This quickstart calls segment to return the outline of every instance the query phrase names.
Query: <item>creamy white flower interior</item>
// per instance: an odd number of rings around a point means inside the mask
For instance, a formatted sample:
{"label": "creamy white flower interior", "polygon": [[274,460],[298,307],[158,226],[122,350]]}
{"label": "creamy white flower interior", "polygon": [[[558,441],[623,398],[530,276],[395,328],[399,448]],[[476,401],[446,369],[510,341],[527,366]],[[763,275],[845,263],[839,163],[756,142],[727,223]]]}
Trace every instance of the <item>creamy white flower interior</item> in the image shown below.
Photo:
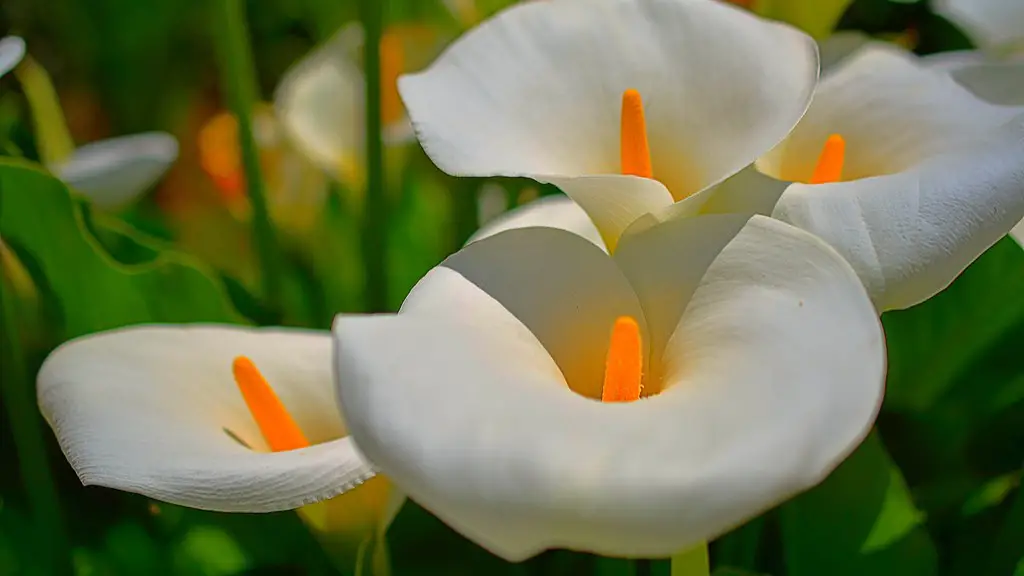
{"label": "creamy white flower interior", "polygon": [[26,45],[22,38],[15,36],[7,36],[0,39],[0,77],[4,76],[16,66],[21,61],[25,54],[26,50]]}
{"label": "creamy white flower interior", "polygon": [[[452,44],[425,72],[401,77],[399,88],[423,148],[440,169],[455,175],[522,175],[559,186],[589,213],[611,247],[623,229],[635,218],[705,189],[742,169],[783,139],[801,117],[811,98],[817,74],[817,52],[813,39],[788,26],[763,20],[731,5],[705,0],[563,0],[521,3],[486,21]],[[621,175],[622,101],[627,90],[636,90],[641,98],[654,180]]]}
{"label": "creamy white flower interior", "polygon": [[789,137],[756,164],[762,172],[784,181],[809,182],[824,144],[831,134],[840,134],[846,143],[841,182],[813,185],[793,184],[783,195],[771,215],[817,234],[831,244],[855,267],[880,310],[903,308],[921,302],[947,286],[964,268],[1024,217],[1024,117],[1021,110],[989,104],[975,97],[946,74],[926,68],[905,52],[869,44],[822,80],[810,109]]}
{"label": "creamy white flower interior", "polygon": [[[872,304],[852,269],[835,251],[809,233],[761,216],[718,215],[676,219],[624,238],[613,258],[577,235],[550,228],[512,229],[472,243],[420,280],[397,315],[338,316],[334,327],[339,395],[350,431],[363,450],[398,487],[462,533],[506,559],[521,560],[549,547],[563,547],[619,556],[660,557],[715,536],[823,479],[859,442],[869,429],[882,397],[885,361],[882,333]],[[644,398],[628,403],[599,403],[611,328],[624,315],[635,319],[643,340]]]}
{"label": "creamy white flower interior", "polygon": [[106,208],[116,208],[129,202],[145,192],[158,181],[178,157],[178,143],[172,135],[160,132],[150,132],[99,141],[85,145],[75,150],[71,157],[58,165],[49,167],[55,174],[73,188],[87,196],[97,205]]}
{"label": "creamy white flower interior", "polygon": [[[292,509],[341,494],[374,477],[374,471],[350,439],[336,405],[332,383],[331,339],[328,333],[278,329],[255,329],[196,325],[134,327],[88,336],[64,344],[47,358],[38,377],[38,397],[41,411],[53,429],[65,455],[83,483],[139,493],[163,501],[203,509],[234,512],[265,512]],[[236,356],[248,356],[267,379],[312,445],[307,448],[271,453],[232,376],[232,363]]]}

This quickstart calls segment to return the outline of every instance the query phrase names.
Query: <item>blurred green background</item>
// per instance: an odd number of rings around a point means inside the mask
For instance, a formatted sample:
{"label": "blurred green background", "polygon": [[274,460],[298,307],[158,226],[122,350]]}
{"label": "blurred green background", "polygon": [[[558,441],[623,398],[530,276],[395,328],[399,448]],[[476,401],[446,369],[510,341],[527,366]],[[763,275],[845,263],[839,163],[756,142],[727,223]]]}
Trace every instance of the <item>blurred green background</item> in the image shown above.
{"label": "blurred green background", "polygon": [[[281,297],[275,306],[262,299],[258,259],[244,196],[216,176],[219,155],[230,154],[230,143],[203,147],[203,132],[226,108],[217,53],[224,30],[218,2],[193,0],[5,0],[0,10],[0,33],[25,37],[30,55],[51,74],[73,138],[78,145],[118,135],[161,129],[176,136],[180,158],[157,187],[129,208],[112,212],[97,209],[54,182],[8,171],[0,178],[0,233],[36,288],[21,293],[5,267],[4,315],[13,328],[3,340],[4,419],[0,429],[0,576],[50,574],[334,574],[340,570],[294,514],[230,515],[191,510],[112,490],[81,486],[46,427],[43,446],[19,459],[13,438],[13,407],[34,396],[32,377],[45,355],[67,338],[141,321],[215,321],[328,328],[335,313],[397,307],[417,279],[463,243],[485,216],[555,190],[516,180],[456,180],[438,172],[415,144],[387,147],[382,193],[388,217],[382,243],[387,287],[379,294],[367,294],[363,210],[366,200],[360,179],[322,183],[313,199],[292,211],[273,211],[280,241]],[[888,395],[875,432],[824,484],[726,535],[710,547],[715,573],[813,576],[1024,575],[1024,501],[1020,487],[1024,450],[1024,261],[1020,245],[1003,238],[947,290],[925,304],[883,316],[889,351]],[[463,539],[413,503],[407,503],[388,534],[394,574],[668,574],[668,562],[632,563],[555,550],[519,565],[507,564]],[[260,101],[269,102],[288,67],[347,23],[359,22],[360,6],[355,0],[250,0],[245,6]],[[896,40],[922,54],[971,47],[967,37],[921,2],[858,0],[847,9],[838,26]],[[413,31],[403,60],[407,69],[423,65],[472,21],[509,2],[472,2],[472,17],[438,0],[390,0],[384,12],[386,30]],[[25,92],[12,74],[0,81],[0,137],[4,155],[40,160]],[[50,469],[58,498],[41,502],[30,487],[49,481],[31,470]],[[283,191],[271,183],[266,194],[272,206]],[[12,194],[8,189],[31,184],[34,194]],[[40,421],[36,412],[19,417]]]}

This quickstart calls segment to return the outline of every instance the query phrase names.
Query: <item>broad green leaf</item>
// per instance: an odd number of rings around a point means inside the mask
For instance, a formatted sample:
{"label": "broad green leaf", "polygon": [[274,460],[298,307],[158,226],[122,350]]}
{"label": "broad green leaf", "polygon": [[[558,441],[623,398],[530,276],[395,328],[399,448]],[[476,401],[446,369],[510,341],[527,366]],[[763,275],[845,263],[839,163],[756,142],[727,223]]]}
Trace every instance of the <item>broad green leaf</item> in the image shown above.
{"label": "broad green leaf", "polygon": [[[3,160],[0,164],[0,236],[16,253],[33,275],[41,291],[55,299],[61,320],[60,336],[64,339],[132,324],[151,322],[238,322],[242,319],[231,307],[223,286],[211,277],[200,262],[185,255],[146,244],[145,239],[132,237],[129,229],[116,230],[104,228],[107,233],[139,248],[137,255],[151,253],[152,259],[140,255],[141,263],[127,265],[113,258],[90,231],[83,208],[64,184],[34,165],[19,161]],[[92,226],[100,225],[93,219]]]}
{"label": "broad green leaf", "polygon": [[1024,257],[1024,249],[1007,237],[988,250],[943,292],[917,307],[883,316],[887,338],[889,368],[887,396],[879,425],[888,446],[918,497],[918,501],[929,513],[935,530],[956,529],[957,519],[970,497],[998,477],[1017,470],[1024,456],[1024,430],[1018,425],[1024,414],[1024,366],[1020,361],[1020,346],[1024,339]]}
{"label": "broad green leaf", "polygon": [[788,576],[864,576],[924,576],[936,573],[937,553],[922,525],[923,516],[916,507],[901,475],[886,452],[877,434],[873,432],[857,450],[820,485],[782,506],[779,511]]}
{"label": "broad green leaf", "polygon": [[[889,410],[924,412],[933,406],[958,380],[970,375],[968,371],[974,362],[988,350],[999,345],[1001,341],[1014,335],[1014,330],[1024,325],[1024,252],[1012,238],[1006,237],[992,247],[964,272],[950,287],[924,303],[906,310],[887,313],[883,316],[889,361],[885,407]],[[981,386],[982,391],[993,392],[1000,387],[998,383],[988,382],[989,386]]]}

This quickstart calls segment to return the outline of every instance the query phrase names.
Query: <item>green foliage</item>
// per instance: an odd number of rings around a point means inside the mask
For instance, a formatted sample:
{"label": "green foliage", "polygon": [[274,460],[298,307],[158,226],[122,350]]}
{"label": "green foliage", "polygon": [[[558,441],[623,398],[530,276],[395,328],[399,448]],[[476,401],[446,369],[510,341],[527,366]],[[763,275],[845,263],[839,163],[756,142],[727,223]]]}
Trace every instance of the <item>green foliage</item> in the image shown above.
{"label": "green foliage", "polygon": [[[994,245],[946,290],[918,307],[883,315],[888,351],[887,393],[877,425],[861,445],[818,486],[711,543],[712,576],[1024,576],[1024,368],[1024,250],[1009,237]],[[268,306],[252,266],[210,265],[190,253],[153,197],[145,201],[130,225],[123,214],[101,212],[30,160],[0,158],[0,237],[29,275],[28,292],[5,279],[4,294],[18,297],[15,323],[23,340],[25,367],[30,373],[54,346],[78,336],[137,323],[219,322],[328,328],[334,313],[366,311],[368,258],[374,285],[387,287],[372,306],[395,310],[415,283],[473,232],[477,181],[442,176],[418,150],[394,162],[389,152],[383,167],[376,152],[371,211],[360,191],[331,191],[317,222],[299,235],[280,234],[279,304]],[[27,464],[52,470],[70,541],[71,566],[75,575],[155,574],[159,575],[332,574],[338,570],[294,513],[236,515],[205,512],[156,503],[137,495],[80,486],[53,441],[28,460],[15,453],[11,423],[0,426],[0,575],[50,576],[53,553],[34,527],[32,491],[21,479]],[[216,108],[216,67],[212,57],[211,8],[203,2],[113,0],[22,2],[8,12],[14,31],[29,34],[35,57],[50,70],[75,135],[172,127],[189,137]],[[669,576],[668,559],[639,562],[557,550],[514,565],[468,541],[415,503],[408,502],[387,534],[394,575],[460,575],[597,574],[603,576]],[[251,2],[247,3],[258,99],[268,99],[287,64],[358,16],[358,3],[317,0]],[[842,12],[840,26],[883,35],[915,30],[918,53],[970,48],[968,38],[951,23],[932,13],[926,1],[830,0],[825,11],[806,12],[809,3],[770,0],[760,9],[823,36]],[[0,91],[0,154],[39,156],[22,97],[6,77]],[[471,18],[419,0],[390,0],[385,22],[428,22],[446,27],[441,36],[454,38]],[[235,228],[204,230],[201,241],[232,248],[231,254],[253,252],[253,238],[239,238],[249,221],[221,213]],[[477,18],[507,6],[507,0],[478,1]],[[182,138],[182,163],[195,163],[193,142]],[[18,390],[32,403],[31,377]],[[139,229],[161,230],[160,241]],[[4,409],[15,403],[5,387]],[[362,226],[369,212],[376,228]]]}
{"label": "green foliage", "polygon": [[109,243],[122,245],[121,254],[133,254],[128,260],[137,260],[139,252],[153,256],[151,260],[129,266],[117,261],[90,232],[82,204],[74,198],[63,183],[36,167],[18,161],[3,161],[0,165],[0,234],[30,272],[39,290],[50,297],[59,317],[57,331],[62,340],[106,329],[147,322],[237,322],[242,320],[231,307],[222,286],[211,278],[200,263],[182,254],[158,249],[125,227],[104,227],[101,222],[92,219],[90,227],[102,229]]}

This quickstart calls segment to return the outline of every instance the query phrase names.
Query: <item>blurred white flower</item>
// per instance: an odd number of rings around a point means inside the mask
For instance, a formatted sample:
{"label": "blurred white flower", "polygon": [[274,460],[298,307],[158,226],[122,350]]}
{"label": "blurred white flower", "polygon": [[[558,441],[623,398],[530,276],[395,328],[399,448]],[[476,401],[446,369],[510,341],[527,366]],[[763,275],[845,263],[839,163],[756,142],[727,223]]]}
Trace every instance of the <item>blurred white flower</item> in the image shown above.
{"label": "blurred white flower", "polygon": [[40,159],[48,169],[99,207],[113,209],[124,206],[150,189],[178,158],[178,143],[174,137],[164,132],[151,132],[102,140],[76,148],[68,130],[59,99],[49,76],[45,69],[25,54],[25,43],[18,37],[7,37],[0,41],[0,68],[4,73],[13,68],[21,84],[32,113]]}
{"label": "blurred white flower", "polygon": [[6,36],[0,40],[0,77],[4,76],[18,65],[24,56],[26,51],[24,39],[16,36]]}

